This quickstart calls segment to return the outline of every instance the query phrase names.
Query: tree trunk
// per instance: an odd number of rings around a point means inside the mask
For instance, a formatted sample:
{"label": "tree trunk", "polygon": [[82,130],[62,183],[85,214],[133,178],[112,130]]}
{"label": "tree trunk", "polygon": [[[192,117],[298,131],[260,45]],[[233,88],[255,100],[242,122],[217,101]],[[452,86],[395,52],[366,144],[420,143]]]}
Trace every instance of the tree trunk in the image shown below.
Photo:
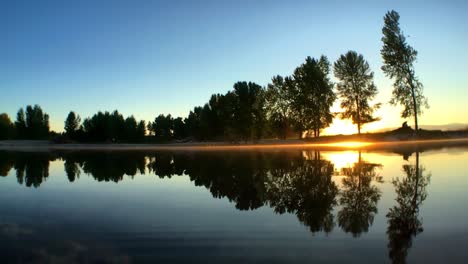
{"label": "tree trunk", "polygon": [[417,204],[419,185],[419,178],[420,174],[419,167],[419,153],[420,152],[416,151],[416,171],[415,169],[416,175],[415,192],[413,198],[412,204],[413,208],[413,214],[415,214],[417,212],[418,208],[418,202]]}
{"label": "tree trunk", "polygon": [[412,76],[408,79],[407,79],[411,88],[411,91],[413,103],[414,118],[415,124],[415,130],[414,135],[417,136],[418,134],[418,118],[417,103],[415,93],[415,89],[413,81],[413,76],[410,71],[410,76]]}

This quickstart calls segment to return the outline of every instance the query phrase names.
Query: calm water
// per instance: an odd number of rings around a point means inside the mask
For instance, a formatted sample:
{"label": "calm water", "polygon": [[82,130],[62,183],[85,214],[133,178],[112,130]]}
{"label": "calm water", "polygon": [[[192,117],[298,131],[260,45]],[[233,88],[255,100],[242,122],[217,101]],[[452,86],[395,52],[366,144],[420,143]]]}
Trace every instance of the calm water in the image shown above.
{"label": "calm water", "polygon": [[378,263],[393,262],[466,263],[468,255],[468,149],[460,147],[419,152],[347,151],[287,150],[212,152],[71,152],[33,153],[0,151],[0,263],[94,263],[187,262],[240,263],[327,262]]}

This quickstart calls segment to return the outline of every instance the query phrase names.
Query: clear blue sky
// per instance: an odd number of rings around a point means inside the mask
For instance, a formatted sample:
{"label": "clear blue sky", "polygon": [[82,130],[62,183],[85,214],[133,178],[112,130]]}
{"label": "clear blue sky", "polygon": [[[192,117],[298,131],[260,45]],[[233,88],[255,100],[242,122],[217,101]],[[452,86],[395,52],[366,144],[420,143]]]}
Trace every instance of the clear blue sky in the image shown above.
{"label": "clear blue sky", "polygon": [[[62,130],[64,119],[71,109],[85,118],[99,111],[117,109],[125,115],[134,114],[138,119],[153,120],[159,113],[170,113],[176,116],[186,116],[194,106],[204,104],[213,93],[223,93],[232,88],[234,82],[244,80],[266,85],[274,74],[287,75],[308,56],[317,57],[324,53],[333,62],[343,53],[351,49],[363,54],[375,72],[376,83],[381,93],[378,100],[387,103],[391,92],[391,82],[381,73],[380,40],[384,14],[393,8],[401,14],[401,25],[410,43],[419,53],[416,72],[425,86],[425,92],[431,105],[422,118],[422,124],[442,124],[467,121],[468,81],[468,17],[468,4],[463,1],[193,1],[122,1],[118,0],[72,1],[5,1],[0,2],[0,112],[7,112],[13,120],[18,109],[28,104],[40,104],[50,117],[53,130]],[[385,106],[382,110],[383,119],[380,126],[400,125],[399,108]]]}

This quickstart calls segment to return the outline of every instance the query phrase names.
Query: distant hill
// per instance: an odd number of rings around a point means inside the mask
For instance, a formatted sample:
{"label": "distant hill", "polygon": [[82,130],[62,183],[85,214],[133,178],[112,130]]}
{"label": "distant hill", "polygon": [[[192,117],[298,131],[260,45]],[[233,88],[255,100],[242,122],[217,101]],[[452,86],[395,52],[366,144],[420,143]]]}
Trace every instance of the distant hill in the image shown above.
{"label": "distant hill", "polygon": [[[461,130],[468,129],[468,124],[458,123],[450,123],[452,124],[436,125],[422,125],[418,126],[422,129],[427,130],[437,130],[448,131]],[[384,132],[388,131],[392,131],[397,129],[400,127],[388,127],[390,128],[385,128],[377,130],[374,131],[374,133]],[[410,125],[411,127],[411,124],[407,124]]]}

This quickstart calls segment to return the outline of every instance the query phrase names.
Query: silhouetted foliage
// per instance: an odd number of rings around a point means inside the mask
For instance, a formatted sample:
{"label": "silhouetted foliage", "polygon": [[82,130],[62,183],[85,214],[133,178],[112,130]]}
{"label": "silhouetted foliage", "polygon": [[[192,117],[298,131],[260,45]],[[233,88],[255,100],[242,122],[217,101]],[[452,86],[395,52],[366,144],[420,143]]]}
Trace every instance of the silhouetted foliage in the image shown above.
{"label": "silhouetted foliage", "polygon": [[180,117],[173,119],[173,137],[176,139],[183,139],[187,137],[188,135],[186,126],[183,119]]}
{"label": "silhouetted foliage", "polygon": [[263,109],[263,92],[262,87],[255,83],[251,82],[237,82],[234,86],[234,93],[236,97],[236,104],[234,107],[234,128],[235,132],[242,140],[255,139],[261,138],[263,125],[265,120]]}
{"label": "silhouetted foliage", "polygon": [[230,141],[246,140],[257,140],[263,137],[266,121],[264,105],[264,91],[262,87],[252,82],[238,82],[234,84],[234,89],[228,92],[224,95],[220,94],[213,94],[208,102],[202,107],[195,107],[184,121],[188,134],[198,140],[205,140],[222,139]]}
{"label": "silhouetted foliage", "polygon": [[151,125],[151,130],[152,132],[155,136],[157,140],[162,141],[166,141],[171,139],[173,135],[173,120],[170,114],[166,115],[167,116],[161,114],[161,115],[157,116],[154,121]]}
{"label": "silhouetted foliage", "polygon": [[137,122],[135,118],[132,116],[125,118],[116,110],[112,113],[106,112],[99,112],[90,118],[86,118],[83,122],[83,141],[102,142],[140,142],[144,141],[146,129],[146,126],[144,121]]}
{"label": "silhouetted foliage", "polygon": [[295,127],[301,138],[304,131],[313,131],[315,137],[319,136],[322,129],[327,127],[332,123],[333,115],[330,109],[336,98],[336,96],[333,91],[333,83],[329,80],[330,64],[325,56],[321,56],[319,60],[309,57],[306,58],[305,62],[294,71],[291,92],[291,106],[293,113],[295,123]]}
{"label": "silhouetted foliage", "polygon": [[384,20],[384,26],[382,30],[383,35],[382,39],[383,45],[381,52],[384,62],[382,69],[387,76],[394,80],[392,96],[390,103],[394,105],[399,104],[403,106],[403,111],[400,115],[405,118],[413,116],[415,123],[415,131],[417,134],[418,128],[418,117],[422,112],[423,107],[428,107],[427,99],[423,96],[423,86],[416,76],[413,63],[416,61],[417,51],[406,42],[406,38],[400,28],[399,23],[400,15],[393,10],[386,13]]}
{"label": "silhouetted foliage", "polygon": [[397,178],[392,181],[397,195],[396,199],[397,205],[391,208],[387,215],[388,223],[387,233],[389,242],[388,241],[389,256],[393,263],[406,263],[406,258],[408,251],[411,247],[413,238],[423,231],[422,221],[419,218],[419,209],[423,202],[427,197],[426,188],[430,181],[430,174],[425,176],[425,168],[419,164],[419,152],[416,152],[415,164],[411,164],[403,165],[403,170],[406,175],[401,180]]}
{"label": "silhouetted foliage", "polygon": [[343,230],[343,231],[352,233],[354,237],[358,237],[361,233],[366,232],[373,223],[374,218],[377,213],[377,204],[381,196],[380,191],[377,186],[371,184],[373,181],[381,183],[383,178],[377,174],[376,169],[381,166],[380,164],[370,163],[361,159],[361,153],[359,150],[359,160],[350,167],[342,169],[342,174],[346,176],[342,181],[343,189],[340,193],[341,194],[339,202],[342,207],[337,216],[339,225]]}
{"label": "silhouetted foliage", "polygon": [[281,139],[286,139],[288,135],[292,129],[292,122],[293,118],[292,113],[293,111],[291,105],[291,94],[292,80],[290,77],[283,77],[278,75],[272,78],[271,84],[268,84],[267,89],[265,93],[265,102],[266,116],[272,129],[277,137]]}
{"label": "silhouetted foliage", "polygon": [[20,139],[35,139],[33,140],[42,139],[47,139],[49,135],[49,118],[48,114],[44,113],[39,105],[34,105],[34,107],[28,105],[25,112],[21,107],[17,113],[17,117],[15,125],[17,132],[17,137]]}
{"label": "silhouetted foliage", "polygon": [[75,139],[78,137],[80,128],[82,131],[81,124],[81,120],[80,116],[75,113],[76,112],[70,111],[64,123],[64,127],[65,133],[69,138]]}
{"label": "silhouetted foliage", "polygon": [[3,113],[1,114],[0,115],[0,140],[12,139],[15,135],[15,127],[7,113]]}
{"label": "silhouetted foliage", "polygon": [[357,125],[358,130],[358,134],[361,134],[361,128],[363,124],[379,120],[373,116],[374,110],[379,109],[380,103],[373,106],[369,106],[369,101],[373,99],[377,94],[377,89],[373,82],[373,73],[370,69],[368,62],[364,60],[363,55],[359,54],[359,55],[354,51],[348,51],[345,55],[341,55],[339,59],[334,64],[334,71],[335,77],[340,81],[337,84],[337,93],[341,100],[341,108],[345,111],[341,114],[341,118],[346,119],[351,118],[352,122]]}

